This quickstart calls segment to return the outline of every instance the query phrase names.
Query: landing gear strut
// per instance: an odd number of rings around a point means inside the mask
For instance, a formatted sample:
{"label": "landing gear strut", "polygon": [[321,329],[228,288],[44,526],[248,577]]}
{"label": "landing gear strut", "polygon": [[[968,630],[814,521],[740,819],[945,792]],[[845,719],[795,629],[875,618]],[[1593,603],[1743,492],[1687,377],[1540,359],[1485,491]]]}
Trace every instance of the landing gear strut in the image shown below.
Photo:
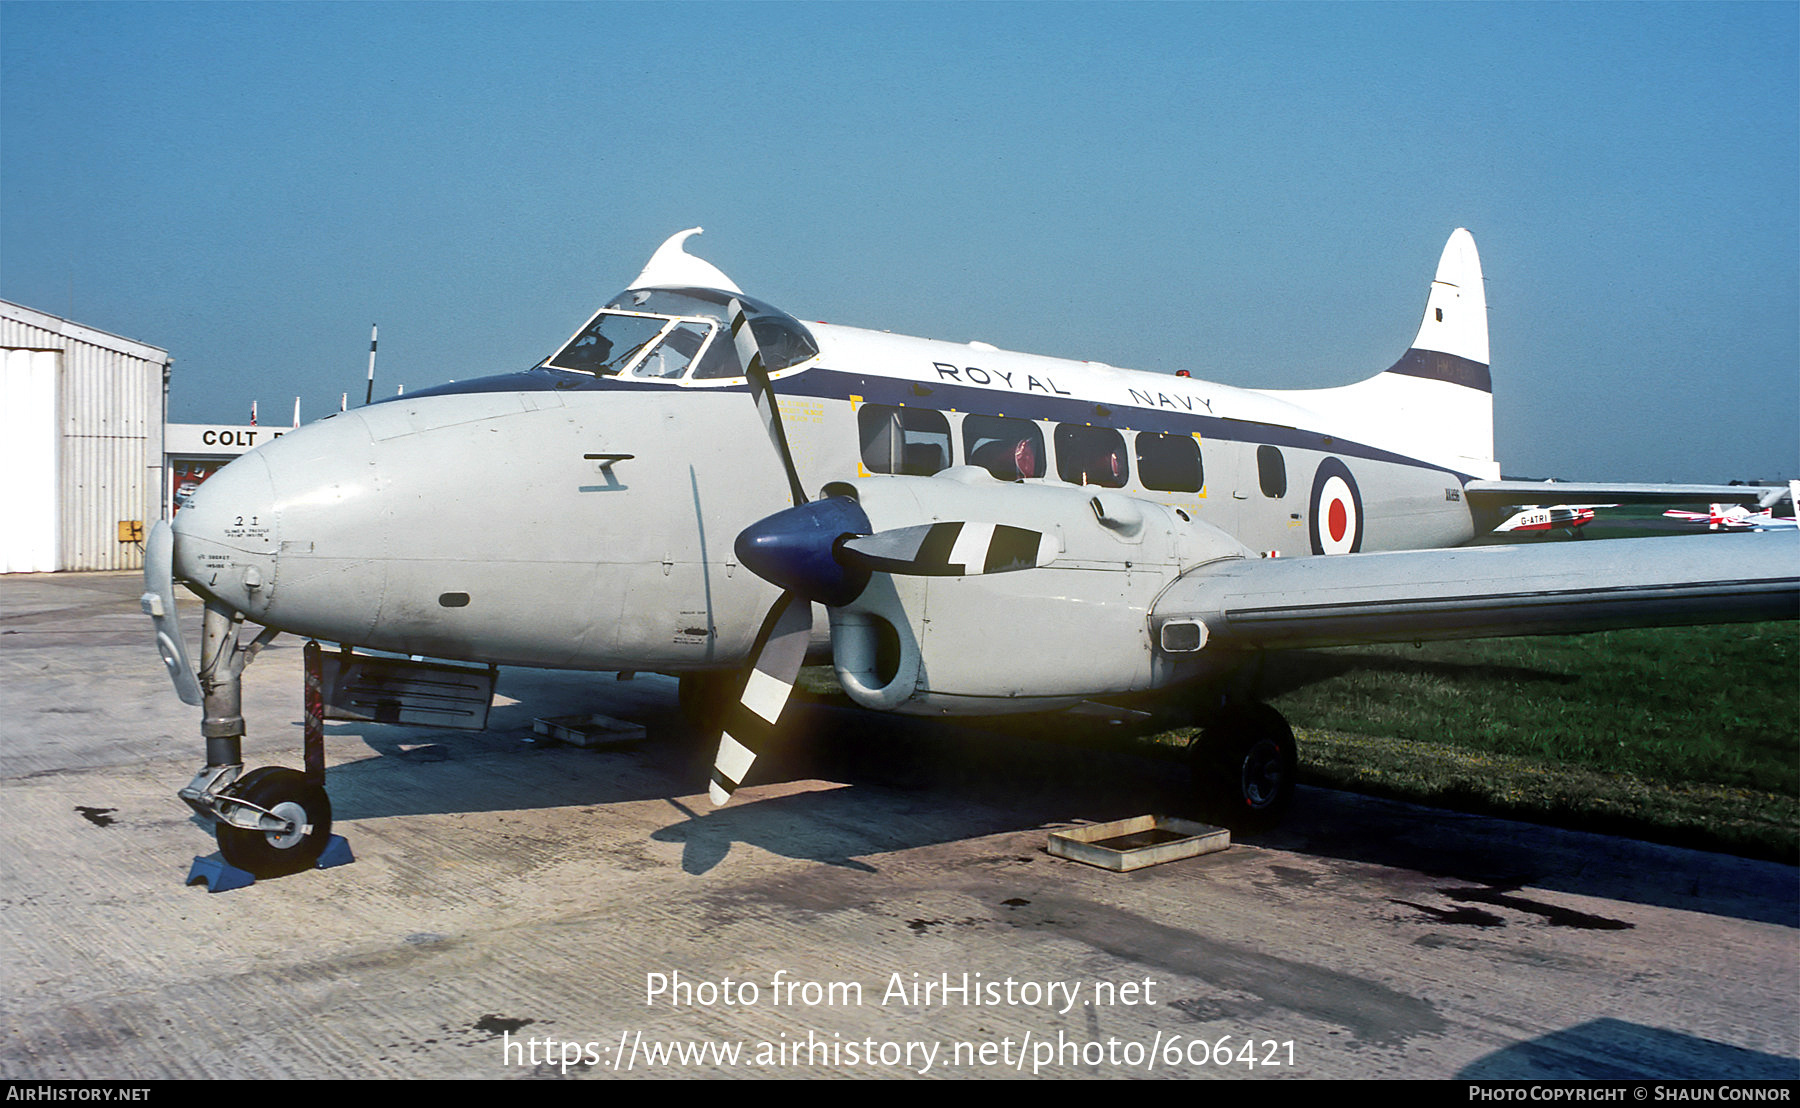
{"label": "landing gear strut", "polygon": [[1188,750],[1197,801],[1227,826],[1248,831],[1266,830],[1278,824],[1293,801],[1297,777],[1297,747],[1291,727],[1276,709],[1257,701],[1234,701],[1223,704]]}
{"label": "landing gear strut", "polygon": [[311,689],[308,698],[308,773],[274,766],[244,772],[241,746],[246,727],[241,713],[243,669],[277,633],[267,628],[247,646],[238,645],[243,615],[210,601],[205,610],[199,674],[207,764],[178,795],[204,818],[212,821],[223,860],[258,877],[275,877],[313,867],[331,838],[331,807],[323,784],[323,760],[312,722]]}

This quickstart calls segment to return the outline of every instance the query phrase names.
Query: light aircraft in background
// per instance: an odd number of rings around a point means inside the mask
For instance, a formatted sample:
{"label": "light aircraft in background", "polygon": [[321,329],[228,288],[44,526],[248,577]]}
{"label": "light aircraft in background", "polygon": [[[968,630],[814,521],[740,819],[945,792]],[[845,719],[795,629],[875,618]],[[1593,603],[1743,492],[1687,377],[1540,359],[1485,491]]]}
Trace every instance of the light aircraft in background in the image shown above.
{"label": "light aircraft in background", "polygon": [[1580,505],[1561,504],[1541,507],[1524,507],[1493,528],[1494,533],[1545,533],[1560,529],[1579,535],[1576,529],[1593,521],[1597,508],[1615,507],[1617,505]]}
{"label": "light aircraft in background", "polygon": [[[1690,522],[1707,524],[1709,530],[1748,531],[1795,530],[1800,524],[1794,517],[1775,517],[1773,507],[1781,498],[1778,494],[1773,502],[1768,502],[1765,494],[1764,506],[1754,511],[1742,504],[1711,503],[1706,513],[1674,509],[1664,511],[1664,516]],[[1800,506],[1800,480],[1789,484],[1786,494],[1791,506]]]}
{"label": "light aircraft in background", "polygon": [[[1445,246],[1414,342],[1388,369],[1342,388],[1270,391],[801,320],[743,291],[684,245],[696,228],[665,241],[636,279],[540,364],[524,371],[441,386],[323,418],[233,460],[151,535],[145,604],[178,692],[201,709],[207,763],[180,795],[214,822],[225,860],[259,873],[311,865],[331,828],[321,738],[309,727],[305,771],[242,768],[241,668],[279,631],[338,645],[311,674],[329,704],[353,699],[345,673],[387,669],[352,714],[369,720],[450,719],[430,702],[455,680],[474,684],[500,665],[678,674],[685,703],[723,702],[725,723],[710,793],[724,803],[774,737],[801,662],[828,654],[843,690],[863,708],[938,717],[1048,711],[1179,687],[1197,688],[1196,779],[1242,820],[1271,821],[1293,797],[1296,747],[1288,724],[1256,696],[1253,662],[1265,649],[1793,617],[1800,602],[1800,559],[1789,535],[1461,548],[1510,505],[1677,495],[1660,488],[1503,481],[1494,456],[1487,311],[1475,241],[1458,229]],[[173,615],[176,576],[206,601],[198,675]],[[267,629],[252,643],[237,641],[246,618]],[[1722,502],[1743,492],[1700,487]]]}

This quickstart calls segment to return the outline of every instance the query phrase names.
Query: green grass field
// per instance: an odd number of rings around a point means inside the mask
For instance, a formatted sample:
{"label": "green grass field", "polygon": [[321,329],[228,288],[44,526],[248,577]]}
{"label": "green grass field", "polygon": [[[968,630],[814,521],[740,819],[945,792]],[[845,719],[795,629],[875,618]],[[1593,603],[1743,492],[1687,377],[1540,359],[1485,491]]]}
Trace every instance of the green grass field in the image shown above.
{"label": "green grass field", "polygon": [[1599,634],[1348,648],[1270,656],[1264,676],[1264,694],[1299,731],[1304,781],[1526,819],[1615,832],[1793,862],[1800,861],[1800,626],[1792,622],[1617,631]]}

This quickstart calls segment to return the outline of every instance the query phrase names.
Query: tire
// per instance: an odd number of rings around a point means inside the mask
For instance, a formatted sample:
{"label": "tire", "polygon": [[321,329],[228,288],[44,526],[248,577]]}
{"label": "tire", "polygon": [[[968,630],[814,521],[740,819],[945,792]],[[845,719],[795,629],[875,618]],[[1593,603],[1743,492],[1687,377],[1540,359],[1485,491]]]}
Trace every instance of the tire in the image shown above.
{"label": "tire", "polygon": [[1205,729],[1190,754],[1197,793],[1215,817],[1233,830],[1260,831],[1277,826],[1293,802],[1297,781],[1297,745],[1290,726],[1280,713],[1265,704],[1252,703],[1227,706]]}
{"label": "tire", "polygon": [[331,807],[325,788],[299,771],[280,767],[263,767],[245,774],[226,791],[228,795],[268,810],[297,824],[295,832],[286,836],[234,827],[221,820],[216,824],[216,836],[223,860],[260,878],[282,876],[313,867],[330,839],[332,823]]}

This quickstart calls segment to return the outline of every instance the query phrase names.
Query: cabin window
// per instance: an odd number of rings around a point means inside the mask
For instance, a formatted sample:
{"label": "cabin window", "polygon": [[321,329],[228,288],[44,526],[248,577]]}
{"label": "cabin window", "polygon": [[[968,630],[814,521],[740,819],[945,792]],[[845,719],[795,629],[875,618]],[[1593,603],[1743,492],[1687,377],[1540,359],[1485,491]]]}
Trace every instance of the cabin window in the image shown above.
{"label": "cabin window", "polygon": [[1125,443],[1120,433],[1110,428],[1082,425],[1064,424],[1057,427],[1054,437],[1059,478],[1070,483],[1113,488],[1122,487],[1128,478]]}
{"label": "cabin window", "polygon": [[936,410],[865,403],[857,409],[863,466],[872,473],[918,475],[923,476],[935,474],[948,466],[952,457],[950,427],[944,414]]}
{"label": "cabin window", "polygon": [[1260,489],[1265,496],[1271,498],[1281,498],[1287,494],[1287,478],[1284,459],[1280,449],[1271,445],[1264,445],[1257,448],[1257,458]]}
{"label": "cabin window", "polygon": [[962,422],[965,463],[982,467],[999,480],[1007,481],[1044,476],[1046,455],[1041,428],[1033,421],[1015,418],[969,415]]}
{"label": "cabin window", "polygon": [[1140,483],[1147,489],[1172,492],[1198,492],[1203,486],[1203,465],[1198,441],[1190,435],[1139,432],[1135,439],[1135,449]]}

